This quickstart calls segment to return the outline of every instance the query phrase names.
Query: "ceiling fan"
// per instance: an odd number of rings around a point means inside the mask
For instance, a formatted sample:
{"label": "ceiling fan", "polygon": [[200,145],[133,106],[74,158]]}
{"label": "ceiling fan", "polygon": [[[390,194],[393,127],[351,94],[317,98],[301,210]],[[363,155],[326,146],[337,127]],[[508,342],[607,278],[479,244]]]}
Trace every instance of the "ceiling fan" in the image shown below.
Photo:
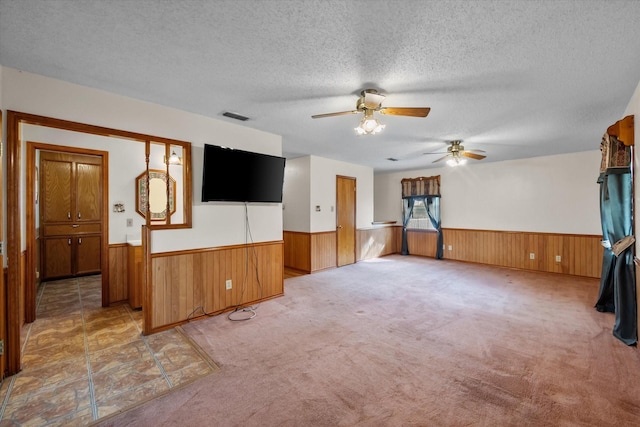
{"label": "ceiling fan", "polygon": [[382,107],[382,103],[386,96],[380,94],[374,89],[366,89],[361,91],[361,95],[357,101],[355,110],[313,115],[313,119],[360,113],[364,114],[359,126],[355,128],[357,135],[374,134],[381,132],[385,128],[385,124],[380,124],[374,116],[374,112],[387,115],[392,115],[416,117],[425,117],[430,113],[430,108],[426,107]]}
{"label": "ceiling fan", "polygon": [[[443,160],[449,158],[446,163],[450,166],[462,165],[466,163],[466,158],[469,158],[477,160],[481,160],[487,157],[481,153],[485,153],[485,150],[466,150],[462,144],[461,146],[462,141],[458,140],[453,140],[455,141],[450,141],[450,144],[445,155],[432,162],[433,163],[439,162]],[[437,154],[435,153],[424,153],[427,154]]]}

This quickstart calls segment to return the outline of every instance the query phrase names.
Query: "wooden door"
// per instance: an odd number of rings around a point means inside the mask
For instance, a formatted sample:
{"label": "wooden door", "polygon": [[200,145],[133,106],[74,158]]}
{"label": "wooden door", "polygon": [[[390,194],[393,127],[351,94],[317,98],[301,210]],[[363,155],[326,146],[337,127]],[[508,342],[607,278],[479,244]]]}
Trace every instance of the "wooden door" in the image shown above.
{"label": "wooden door", "polygon": [[355,249],[356,217],[356,179],[351,177],[337,176],[336,185],[336,217],[337,267],[355,263],[356,253]]}
{"label": "wooden door", "polygon": [[46,151],[40,151],[40,191],[42,203],[40,211],[42,238],[41,252],[42,280],[101,273],[102,225],[103,200],[102,193],[102,157],[98,156]]}
{"label": "wooden door", "polygon": [[66,222],[71,220],[72,202],[72,189],[71,187],[73,163],[67,159],[48,158],[44,155],[40,164],[40,171],[41,175],[40,182],[42,183],[40,191],[41,203],[41,223]]}
{"label": "wooden door", "polygon": [[[88,163],[86,159],[78,159],[76,162],[76,199],[75,220],[83,222],[88,221],[100,221],[102,208],[101,179],[101,164],[96,164]],[[91,162],[96,159],[90,158]]]}

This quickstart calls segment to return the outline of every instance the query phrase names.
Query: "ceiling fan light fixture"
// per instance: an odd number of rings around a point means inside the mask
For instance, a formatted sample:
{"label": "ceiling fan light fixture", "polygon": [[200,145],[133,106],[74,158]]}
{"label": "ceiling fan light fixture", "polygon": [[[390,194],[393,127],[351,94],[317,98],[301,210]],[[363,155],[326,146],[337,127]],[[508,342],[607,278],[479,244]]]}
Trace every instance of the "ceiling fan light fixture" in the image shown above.
{"label": "ceiling fan light fixture", "polygon": [[454,156],[446,161],[447,165],[451,167],[454,167],[466,164],[467,160],[463,158],[458,155],[454,155]]}
{"label": "ceiling fan light fixture", "polygon": [[376,119],[373,116],[373,111],[369,110],[365,110],[365,114],[358,127],[355,128],[356,133],[359,135],[372,134],[376,134],[380,132],[384,129],[386,125],[382,124]]}

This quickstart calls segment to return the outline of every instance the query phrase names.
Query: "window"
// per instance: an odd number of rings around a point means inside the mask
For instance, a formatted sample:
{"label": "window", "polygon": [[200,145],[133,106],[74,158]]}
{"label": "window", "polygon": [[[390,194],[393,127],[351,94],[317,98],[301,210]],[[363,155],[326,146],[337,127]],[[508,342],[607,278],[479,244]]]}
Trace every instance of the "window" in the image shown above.
{"label": "window", "polygon": [[432,230],[436,230],[430,220],[427,213],[427,208],[422,200],[415,200],[414,203],[412,215],[407,225],[407,229]]}

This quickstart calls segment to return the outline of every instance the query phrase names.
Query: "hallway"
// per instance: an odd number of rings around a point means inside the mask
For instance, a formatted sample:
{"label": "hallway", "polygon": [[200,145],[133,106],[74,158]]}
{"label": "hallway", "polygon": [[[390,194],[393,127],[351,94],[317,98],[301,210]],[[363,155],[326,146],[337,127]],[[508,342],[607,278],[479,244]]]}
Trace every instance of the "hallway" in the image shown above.
{"label": "hallway", "polygon": [[23,369],[19,374],[5,379],[0,389],[0,425],[86,425],[95,420],[142,402],[216,371],[216,365],[176,328],[146,337],[142,335],[142,311],[130,309],[127,304],[105,308],[101,308],[101,277],[97,275],[47,282],[40,286],[37,299],[37,321],[24,326],[21,332]]}

